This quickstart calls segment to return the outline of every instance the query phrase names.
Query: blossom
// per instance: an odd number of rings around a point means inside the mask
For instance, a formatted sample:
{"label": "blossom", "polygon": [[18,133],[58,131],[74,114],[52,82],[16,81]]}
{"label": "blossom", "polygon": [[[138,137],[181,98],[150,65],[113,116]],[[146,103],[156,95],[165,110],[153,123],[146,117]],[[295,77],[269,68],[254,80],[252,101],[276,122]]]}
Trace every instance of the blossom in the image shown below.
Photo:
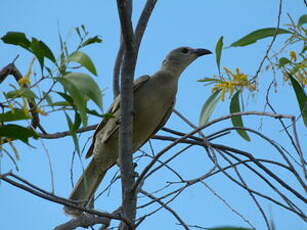
{"label": "blossom", "polygon": [[221,100],[223,101],[225,97],[226,93],[229,93],[231,96],[235,90],[241,88],[245,87],[252,91],[256,90],[256,85],[251,83],[248,79],[247,75],[243,73],[241,73],[239,68],[236,68],[236,69],[235,73],[234,73],[226,67],[224,67],[224,72],[228,75],[230,80],[218,80],[218,83],[215,84],[212,89],[213,92],[220,90],[221,92]]}

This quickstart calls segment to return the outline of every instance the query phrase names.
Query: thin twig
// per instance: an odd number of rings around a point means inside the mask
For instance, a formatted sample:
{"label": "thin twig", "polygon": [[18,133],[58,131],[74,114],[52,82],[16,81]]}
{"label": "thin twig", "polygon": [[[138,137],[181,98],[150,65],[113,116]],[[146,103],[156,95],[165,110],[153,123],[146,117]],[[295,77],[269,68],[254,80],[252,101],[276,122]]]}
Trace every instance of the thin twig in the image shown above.
{"label": "thin twig", "polygon": [[206,187],[211,193],[224,203],[226,206],[227,207],[234,213],[238,216],[251,227],[252,227],[252,229],[256,230],[256,228],[252,225],[250,221],[243,216],[243,215],[233,208],[232,208],[230,204],[228,204],[228,202],[216,192],[206,183],[202,181],[199,182]]}
{"label": "thin twig", "polygon": [[223,116],[217,119],[215,119],[202,126],[197,128],[181,137],[177,139],[160,151],[155,157],[144,169],[136,181],[135,185],[133,189],[135,191],[138,185],[143,179],[148,172],[161,156],[165,153],[170,149],[179,143],[183,140],[184,140],[203,129],[208,127],[218,122],[229,119],[232,117],[237,116],[246,116],[251,115],[266,116],[276,118],[286,118],[290,119],[294,116],[288,115],[276,114],[261,112],[251,111],[253,112],[244,112],[234,113],[229,115]]}
{"label": "thin twig", "polygon": [[[64,137],[72,135],[70,131],[65,131],[63,132],[59,132],[51,134],[47,134],[41,133],[39,135],[40,138],[47,139],[55,139]],[[80,128],[77,130],[76,129],[76,133],[81,133],[90,131],[95,130],[98,124],[94,124],[96,125],[91,125],[86,127]]]}
{"label": "thin twig", "polygon": [[49,152],[46,146],[45,145],[43,140],[40,140],[40,142],[43,148],[47,158],[49,171],[50,173],[50,177],[51,183],[52,193],[55,193],[54,176],[53,170],[52,163]]}
{"label": "thin twig", "polygon": [[270,44],[269,45],[261,62],[257,70],[255,76],[250,80],[253,82],[255,81],[259,74],[265,61],[268,57],[270,51],[275,41],[278,34],[278,31],[280,26],[280,22],[282,10],[282,0],[279,1],[279,6],[278,13],[276,29]]}
{"label": "thin twig", "polygon": [[110,223],[110,218],[101,217],[93,215],[86,215],[84,214],[80,216],[80,217],[72,219],[69,221],[54,228],[53,230],[72,230],[77,228],[78,227],[88,228],[89,227],[98,224],[103,224],[103,226],[108,226]]}
{"label": "thin twig", "polygon": [[[157,1],[158,0],[147,0],[147,1],[142,12],[137,24],[134,34],[135,34],[135,48],[137,54],[145,31],[147,27],[147,25],[153,10]],[[122,40],[122,35],[121,33],[120,43],[120,47],[117,54],[113,70],[113,94],[114,98],[120,93],[119,80],[119,78],[122,66],[122,62],[124,54],[124,44]]]}
{"label": "thin twig", "polygon": [[176,212],[167,205],[164,203],[158,198],[157,198],[151,194],[143,190],[140,191],[140,192],[145,195],[151,199],[155,202],[159,203],[159,204],[173,215],[179,222],[184,229],[189,230],[189,228],[187,224],[182,220]]}
{"label": "thin twig", "polygon": [[123,221],[131,228],[129,229],[133,229],[131,223],[126,218],[119,215],[113,215],[109,213],[97,211],[98,210],[89,209],[79,206],[75,204],[76,202],[57,196],[50,193],[39,188],[37,190],[37,186],[32,185],[24,179],[21,179],[20,181],[26,184],[32,186],[26,186],[22,184],[12,180],[9,177],[11,176],[19,180],[20,179],[21,178],[17,176],[12,173],[8,173],[0,175],[0,179],[12,185],[30,193],[34,195],[44,199],[47,200],[75,209],[91,214],[96,215],[101,217],[105,217],[110,219],[114,219]]}
{"label": "thin twig", "polygon": [[[262,216],[263,217],[268,230],[271,230],[269,222],[267,217],[264,211],[254,194],[249,191],[247,191],[249,195],[252,199],[256,205],[256,206],[259,210]],[[220,154],[229,164],[234,170],[241,182],[244,186],[248,187],[248,186],[240,172],[239,173],[238,167],[234,165],[234,163],[223,154],[222,155],[221,151],[218,151]],[[241,159],[237,158],[238,161],[241,162]],[[245,163],[244,165],[246,165]]]}
{"label": "thin twig", "polygon": [[[119,130],[119,157],[121,177],[122,197],[122,214],[134,225],[136,213],[136,199],[137,199],[135,191],[131,192],[134,185],[134,171],[132,151],[133,125],[133,105],[134,101],[133,94],[133,81],[136,63],[137,55],[135,48],[135,38],[133,32],[131,17],[132,5],[132,0],[117,0],[117,5],[120,22],[121,30],[125,52],[121,75],[121,103],[120,110],[121,122]],[[126,224],[121,224],[120,230],[126,230],[127,228]]]}

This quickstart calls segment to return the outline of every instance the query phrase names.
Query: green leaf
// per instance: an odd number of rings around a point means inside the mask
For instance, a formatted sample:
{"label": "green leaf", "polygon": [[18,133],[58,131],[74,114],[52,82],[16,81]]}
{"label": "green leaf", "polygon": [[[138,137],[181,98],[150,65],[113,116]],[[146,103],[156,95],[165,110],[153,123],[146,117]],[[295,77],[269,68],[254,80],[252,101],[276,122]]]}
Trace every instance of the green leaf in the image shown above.
{"label": "green leaf", "polygon": [[307,126],[307,96],[304,91],[304,90],[294,77],[290,74],[288,72],[288,75],[291,81],[293,89],[296,95],[297,99],[301,112],[301,113],[305,126]]}
{"label": "green leaf", "polygon": [[101,114],[96,111],[97,110],[92,110],[88,109],[87,110],[86,109],[87,113],[98,117],[103,118],[104,116],[104,114]]}
{"label": "green leaf", "polygon": [[58,94],[66,100],[66,103],[67,101],[69,105],[73,106],[73,101],[72,97],[67,94],[57,91],[55,92]]}
{"label": "green leaf", "polygon": [[51,96],[45,92],[43,92],[43,96],[45,99],[47,103],[47,104],[51,106],[53,103]]}
{"label": "green leaf", "polygon": [[46,57],[47,58],[54,63],[56,63],[56,59],[55,59],[54,55],[50,49],[44,42],[33,37],[32,40],[30,47],[32,51],[32,52],[38,59],[42,59]]}
{"label": "green leaf", "polygon": [[[18,165],[16,161],[17,159],[18,160],[20,160],[16,158],[16,154],[15,156],[16,160],[14,159],[14,157],[9,153],[11,152],[9,152],[4,149],[3,148],[3,152],[6,153],[6,154],[12,162],[14,165],[16,169],[16,171],[19,171]],[[8,143],[11,144],[11,142]],[[18,152],[17,155],[19,155]]]}
{"label": "green leaf", "polygon": [[218,90],[212,94],[207,100],[204,104],[201,110],[199,122],[199,126],[202,126],[208,123],[208,121],[214,110],[216,106],[218,101],[219,101],[219,97],[218,96],[220,92],[220,90]]}
{"label": "green leaf", "polygon": [[86,74],[74,72],[73,73],[69,73],[63,77],[69,81],[78,89],[81,94],[86,96],[92,100],[99,108],[102,108],[102,93],[99,87],[92,77]]}
{"label": "green leaf", "polygon": [[29,50],[29,47],[31,43],[27,38],[25,34],[20,32],[7,32],[1,39],[4,43],[18,46],[22,46],[21,47],[26,49]]}
{"label": "green leaf", "polygon": [[199,82],[212,82],[216,83],[217,82],[221,82],[221,80],[214,78],[205,78],[197,80]]}
{"label": "green leaf", "polygon": [[292,32],[290,31],[285,29],[269,28],[262,28],[264,29],[260,29],[248,34],[230,45],[231,47],[246,46],[252,44],[261,39],[263,39],[267,37],[271,37],[275,35],[284,34],[288,34]]}
{"label": "green leaf", "polygon": [[66,71],[66,65],[65,58],[66,58],[65,56],[66,44],[63,40],[61,35],[58,31],[58,33],[60,44],[61,49],[60,58],[60,65],[59,70],[61,74],[65,73]]}
{"label": "green leaf", "polygon": [[18,139],[22,141],[27,144],[28,144],[28,139],[31,137],[38,139],[38,135],[31,129],[16,125],[10,124],[8,125],[6,125],[0,126],[0,137],[12,138],[13,139]]}
{"label": "green leaf", "polygon": [[94,36],[96,37],[92,37],[88,39],[81,44],[80,48],[87,46],[91,44],[97,43],[101,43],[102,42],[102,38],[101,40],[100,36]]}
{"label": "green leaf", "polygon": [[[236,113],[241,112],[239,98],[239,94],[240,96],[241,91],[237,91],[233,96],[230,103],[230,113]],[[242,118],[241,116],[232,116],[231,119],[232,123],[234,127],[244,127],[243,123]],[[244,130],[240,130],[238,129],[236,130],[241,137],[247,141],[250,141],[250,139],[246,131]]]}
{"label": "green leaf", "polygon": [[84,126],[88,125],[87,124],[87,120],[86,105],[86,100],[84,96],[78,88],[79,87],[76,87],[74,83],[73,83],[68,79],[64,77],[60,77],[56,79],[62,84],[62,85],[67,92],[68,90],[68,92],[73,100],[73,102],[77,109],[80,113],[81,119]]}
{"label": "green leaf", "polygon": [[[16,147],[15,147],[13,142],[9,142],[8,144],[9,144],[11,148],[14,153],[16,160],[20,160],[20,156]],[[18,168],[17,163],[16,165],[15,165],[18,170]]]}
{"label": "green leaf", "polygon": [[88,33],[83,23],[81,26],[80,26],[84,33],[85,34],[87,34]]}
{"label": "green leaf", "polygon": [[37,98],[37,97],[33,91],[28,88],[24,88],[20,89],[21,96],[29,99],[32,100],[35,98]]}
{"label": "green leaf", "polygon": [[[16,160],[20,160],[20,158],[17,148],[15,147],[13,142],[9,142],[8,144],[9,144],[11,148],[14,153],[15,157]],[[18,162],[14,162],[16,163],[13,162],[14,163],[16,168],[18,170],[16,171],[20,171],[18,169],[18,165],[16,164]]]}
{"label": "green leaf", "polygon": [[94,65],[92,61],[89,56],[84,53],[80,51],[77,51],[73,53],[67,58],[67,62],[76,62],[80,64],[80,65],[84,67],[93,74],[97,76],[97,73]]}
{"label": "green leaf", "polygon": [[75,28],[75,29],[80,39],[82,40],[82,37],[80,32],[80,28],[78,27]]}
{"label": "green leaf", "polygon": [[42,41],[37,40],[36,38],[32,38],[32,41],[30,47],[32,53],[34,54],[38,61],[41,67],[41,71],[42,69],[43,71],[44,65],[45,49],[44,51],[43,46],[41,42]]}
{"label": "green leaf", "polygon": [[56,60],[52,52],[47,45],[43,42],[33,37],[31,43],[27,38],[25,34],[20,32],[8,32],[6,35],[1,38],[2,41],[8,44],[16,45],[26,49],[27,50],[34,54],[38,60],[42,70],[44,66],[44,57],[48,58],[49,59],[55,64]]}
{"label": "green leaf", "polygon": [[53,106],[65,106],[63,107],[67,106],[71,106],[72,104],[66,101],[61,101],[57,102],[54,102],[48,105]]}
{"label": "green leaf", "polygon": [[113,113],[106,113],[102,115],[104,116],[103,117],[106,119],[116,118],[115,117]]}
{"label": "green leaf", "polygon": [[279,63],[278,66],[281,67],[285,66],[285,65],[290,63],[292,62],[288,59],[284,57],[283,57],[279,59]]}
{"label": "green leaf", "polygon": [[75,131],[79,128],[81,124],[81,120],[80,116],[76,111],[75,116],[74,124],[73,128]]}
{"label": "green leaf", "polygon": [[32,100],[37,97],[33,91],[32,91],[28,88],[21,88],[21,89],[10,91],[6,93],[4,93],[4,94],[7,99],[10,98],[17,98],[22,97]]}
{"label": "green leaf", "polygon": [[215,54],[216,52],[216,61],[219,73],[220,73],[220,64],[221,56],[223,45],[223,36],[221,36],[218,41],[216,45]]}
{"label": "green leaf", "polygon": [[[99,87],[93,79],[88,74],[79,73],[73,72],[75,73],[69,73],[61,77],[57,78],[58,80],[68,92],[73,102],[80,114],[81,119],[84,126],[86,126],[87,122],[86,102],[88,98],[94,101],[95,104],[101,108],[102,108],[102,94]],[[67,100],[67,95],[59,94]]]}
{"label": "green leaf", "polygon": [[4,122],[13,121],[21,120],[30,119],[31,117],[28,113],[23,110],[19,109],[14,109],[13,111],[9,111],[5,113],[0,114],[0,122]]}
{"label": "green leaf", "polygon": [[302,49],[303,50],[299,53],[302,54],[305,52],[306,52],[307,48],[306,44]]}
{"label": "green leaf", "polygon": [[25,34],[20,32],[9,32],[1,38],[2,41],[8,44],[10,44],[20,46],[33,53],[37,58],[41,66],[42,69],[43,67],[44,61],[44,57],[48,58],[49,59],[55,64],[56,60],[52,52],[48,46],[43,42],[33,37],[31,43],[27,38]]}
{"label": "green leaf", "polygon": [[51,50],[43,41],[39,41],[40,48],[42,49],[44,56],[45,57],[47,58],[54,63],[56,63],[56,60],[54,55]]}
{"label": "green leaf", "polygon": [[297,25],[299,27],[300,27],[305,24],[307,23],[307,15],[305,14],[306,15],[302,15],[299,19]]}
{"label": "green leaf", "polygon": [[74,128],[75,126],[71,119],[65,111],[65,114],[67,121],[70,133],[72,137],[73,141],[75,145],[75,148],[79,156],[81,156],[81,153],[79,144],[78,139],[76,133],[76,129]]}

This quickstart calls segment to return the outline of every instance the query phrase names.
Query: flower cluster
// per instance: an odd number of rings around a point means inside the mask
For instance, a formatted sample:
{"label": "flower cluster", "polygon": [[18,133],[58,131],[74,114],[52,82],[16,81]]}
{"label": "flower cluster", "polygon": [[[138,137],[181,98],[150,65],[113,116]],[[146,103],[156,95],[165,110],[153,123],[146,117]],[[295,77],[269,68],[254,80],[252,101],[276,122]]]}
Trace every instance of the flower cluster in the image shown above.
{"label": "flower cluster", "polygon": [[256,90],[256,86],[255,84],[250,82],[248,79],[247,75],[243,73],[241,73],[239,68],[236,68],[236,69],[235,73],[234,73],[226,67],[224,67],[224,70],[228,77],[228,80],[224,79],[220,79],[216,81],[216,83],[212,88],[212,92],[219,90],[221,91],[221,100],[224,100],[226,93],[228,93],[232,96],[235,90],[235,89],[239,90],[243,88],[247,88],[251,91],[252,91]]}

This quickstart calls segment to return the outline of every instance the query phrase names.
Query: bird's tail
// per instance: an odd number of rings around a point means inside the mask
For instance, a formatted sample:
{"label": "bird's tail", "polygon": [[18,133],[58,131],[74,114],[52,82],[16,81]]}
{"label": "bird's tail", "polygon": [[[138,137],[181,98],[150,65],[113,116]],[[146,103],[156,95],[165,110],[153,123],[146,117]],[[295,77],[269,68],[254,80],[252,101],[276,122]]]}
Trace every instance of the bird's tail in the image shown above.
{"label": "bird's tail", "polygon": [[[97,163],[94,158],[93,158],[79,179],[72,192],[69,197],[70,200],[78,201],[78,205],[82,207],[86,207],[89,203],[93,197],[94,194],[96,190],[103,178],[107,170],[102,170]],[[69,215],[76,216],[78,216],[83,212],[66,206],[64,208],[65,213]]]}

